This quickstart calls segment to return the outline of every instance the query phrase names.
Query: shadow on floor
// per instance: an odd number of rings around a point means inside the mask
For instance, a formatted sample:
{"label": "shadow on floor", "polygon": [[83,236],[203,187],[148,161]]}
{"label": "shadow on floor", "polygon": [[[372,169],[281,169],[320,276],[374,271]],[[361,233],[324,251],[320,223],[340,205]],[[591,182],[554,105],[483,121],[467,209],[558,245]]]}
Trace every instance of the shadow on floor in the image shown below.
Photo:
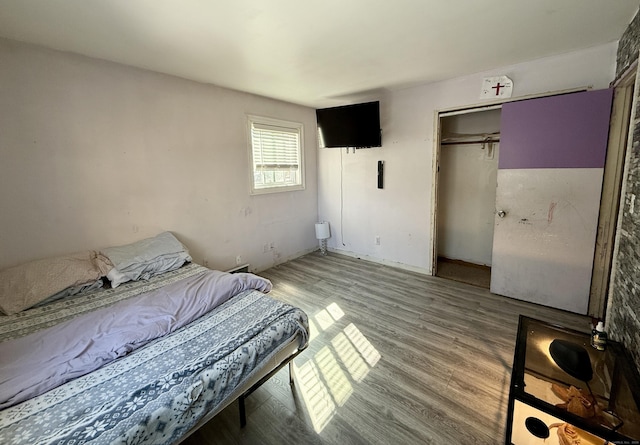
{"label": "shadow on floor", "polygon": [[491,271],[491,267],[487,266],[479,265],[458,260],[453,260],[441,257],[438,257],[437,272],[436,276],[443,278],[461,282],[488,289],[490,288]]}

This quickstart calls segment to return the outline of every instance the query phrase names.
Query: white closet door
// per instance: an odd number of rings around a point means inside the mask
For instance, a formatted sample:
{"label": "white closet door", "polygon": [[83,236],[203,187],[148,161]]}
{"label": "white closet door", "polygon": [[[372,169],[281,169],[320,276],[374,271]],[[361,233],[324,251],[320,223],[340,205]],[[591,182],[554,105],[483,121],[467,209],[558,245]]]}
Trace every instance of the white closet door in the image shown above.
{"label": "white closet door", "polygon": [[587,313],[605,156],[613,90],[599,90],[510,103],[503,105],[501,121],[501,147],[499,156],[492,263],[491,292],[582,314]]}

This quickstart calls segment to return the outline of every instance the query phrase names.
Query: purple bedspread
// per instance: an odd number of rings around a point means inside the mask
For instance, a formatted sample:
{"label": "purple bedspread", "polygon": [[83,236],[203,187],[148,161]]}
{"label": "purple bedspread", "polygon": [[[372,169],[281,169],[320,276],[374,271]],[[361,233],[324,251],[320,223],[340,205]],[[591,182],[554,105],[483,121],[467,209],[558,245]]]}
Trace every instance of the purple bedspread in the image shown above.
{"label": "purple bedspread", "polygon": [[216,271],[207,271],[161,288],[86,314],[24,337],[0,343],[0,408],[5,408],[50,390],[70,380],[91,372],[161,336],[171,333],[215,308],[243,290],[255,289],[265,292],[271,291],[271,283],[267,280],[252,274],[232,274]]}

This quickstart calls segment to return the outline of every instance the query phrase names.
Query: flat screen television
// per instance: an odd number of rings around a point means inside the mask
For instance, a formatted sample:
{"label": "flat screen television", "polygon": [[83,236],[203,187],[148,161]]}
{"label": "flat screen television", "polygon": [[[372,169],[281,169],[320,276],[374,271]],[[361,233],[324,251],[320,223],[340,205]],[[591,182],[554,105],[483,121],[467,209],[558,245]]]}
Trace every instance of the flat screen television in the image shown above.
{"label": "flat screen television", "polygon": [[379,101],[321,109],[316,109],[317,124],[320,131],[321,145],[328,148],[337,147],[353,147],[358,148],[381,147],[381,131],[380,124]]}

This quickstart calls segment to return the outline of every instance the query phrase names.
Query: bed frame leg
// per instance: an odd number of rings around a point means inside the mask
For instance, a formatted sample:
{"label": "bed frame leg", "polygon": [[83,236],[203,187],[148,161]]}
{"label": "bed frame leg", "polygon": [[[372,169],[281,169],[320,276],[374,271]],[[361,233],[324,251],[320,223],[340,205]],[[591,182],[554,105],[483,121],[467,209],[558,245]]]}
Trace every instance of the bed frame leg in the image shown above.
{"label": "bed frame leg", "polygon": [[240,423],[241,428],[244,428],[246,425],[246,420],[245,403],[245,399],[244,395],[241,395],[238,400],[239,401],[239,405]]}
{"label": "bed frame leg", "polygon": [[289,361],[289,369],[290,385],[293,386],[294,386],[294,375],[293,360]]}
{"label": "bed frame leg", "polygon": [[303,349],[299,349],[297,352],[282,362],[274,369],[256,383],[248,390],[238,397],[240,420],[241,429],[246,426],[246,422],[245,399],[265,382],[284,367],[288,362],[289,368],[290,385],[294,387],[294,373],[293,358],[299,354]]}

